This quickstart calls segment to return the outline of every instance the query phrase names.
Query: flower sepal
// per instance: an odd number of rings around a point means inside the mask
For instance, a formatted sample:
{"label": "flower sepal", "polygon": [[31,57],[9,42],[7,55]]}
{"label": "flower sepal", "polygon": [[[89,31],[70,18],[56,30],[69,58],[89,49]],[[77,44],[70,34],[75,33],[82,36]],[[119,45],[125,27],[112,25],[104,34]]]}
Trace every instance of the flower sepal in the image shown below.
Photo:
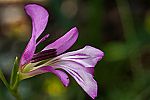
{"label": "flower sepal", "polygon": [[18,79],[18,74],[19,76],[18,72],[19,66],[19,61],[17,56],[15,59],[13,68],[11,74],[10,83],[10,87],[13,88],[16,83]]}

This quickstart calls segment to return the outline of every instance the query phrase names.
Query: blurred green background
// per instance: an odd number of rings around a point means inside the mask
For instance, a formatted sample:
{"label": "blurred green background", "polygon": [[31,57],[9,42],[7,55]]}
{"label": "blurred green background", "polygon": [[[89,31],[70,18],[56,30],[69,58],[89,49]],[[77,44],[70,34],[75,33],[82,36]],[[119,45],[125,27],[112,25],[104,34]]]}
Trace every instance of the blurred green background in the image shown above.
{"label": "blurred green background", "polygon": [[[24,49],[28,41],[31,34],[31,22],[30,18],[26,15],[24,9],[24,5],[30,2],[40,4],[44,6],[49,12],[50,16],[48,25],[46,29],[43,34],[51,34],[50,38],[47,42],[51,42],[58,38],[75,26],[79,29],[79,37],[77,41],[73,47],[69,51],[80,49],[86,45],[90,45],[100,49],[104,51],[105,55],[103,59],[96,65],[95,70],[95,80],[97,80],[99,89],[98,92],[98,96],[95,100],[150,100],[150,0],[26,0],[0,0],[0,67],[3,71],[8,80],[9,78],[15,56],[20,56]],[[19,90],[24,100],[91,100],[91,99],[70,76],[71,80],[69,87],[67,88],[64,87],[56,76],[52,74],[49,73],[38,76],[22,81],[20,85]],[[0,100],[14,100],[14,99],[0,80]],[[38,51],[45,46],[44,44],[38,47]]]}

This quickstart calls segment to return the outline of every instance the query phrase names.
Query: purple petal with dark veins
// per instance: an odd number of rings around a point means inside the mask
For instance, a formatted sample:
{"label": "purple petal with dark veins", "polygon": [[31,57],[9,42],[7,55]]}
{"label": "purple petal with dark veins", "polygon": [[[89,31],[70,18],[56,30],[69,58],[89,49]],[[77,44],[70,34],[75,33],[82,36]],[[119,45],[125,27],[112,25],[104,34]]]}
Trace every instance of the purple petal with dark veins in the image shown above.
{"label": "purple petal with dark veins", "polygon": [[55,57],[57,52],[55,51],[51,51],[53,52],[47,52],[43,53],[41,52],[37,54],[34,55],[32,59],[36,59],[42,57],[50,56]]}
{"label": "purple petal with dark veins", "polygon": [[60,59],[52,65],[53,67],[57,69],[57,68],[60,69],[60,68],[64,70],[70,74],[84,90],[86,93],[94,99],[97,95],[97,82],[95,81],[93,77],[94,71],[94,67],[99,60],[101,60],[104,55],[104,53],[100,50],[90,46],[85,46],[84,48],[76,51],[66,53],[59,56],[55,58],[54,59],[55,62],[55,59]]}
{"label": "purple petal with dark veins", "polygon": [[31,61],[31,63],[32,63],[44,60],[51,58],[56,57],[56,53],[52,53],[50,54],[37,56],[34,57],[34,55]]}
{"label": "purple petal with dark veins", "polygon": [[90,46],[85,46],[85,47],[76,51],[66,53],[59,56],[56,58],[60,58],[62,60],[74,61],[81,64],[86,67],[94,67],[97,63],[97,62],[101,60],[104,55],[104,53],[100,50]]}
{"label": "purple petal with dark veins", "polygon": [[48,16],[49,16],[47,11],[41,6],[34,4],[29,4],[25,6],[25,10],[27,14],[31,17],[32,21],[32,36],[27,46],[26,45],[26,49],[25,49],[23,54],[22,55],[20,62],[20,66],[21,68],[24,64],[29,63],[29,62],[32,58],[34,54],[36,47],[36,41],[37,39],[41,34],[44,30],[47,24],[48,20]]}
{"label": "purple petal with dark veins", "polygon": [[49,49],[51,50],[47,50],[40,52],[39,52],[35,54],[34,55],[32,58],[31,62],[33,63],[36,62],[43,60],[44,60],[58,56],[55,54],[57,54],[56,49]]}
{"label": "purple petal with dark veins", "polygon": [[78,31],[76,27],[73,28],[63,36],[62,37],[58,39],[54,42],[45,47],[43,50],[53,49],[57,49],[57,54],[60,54],[64,52],[68,49],[74,44],[78,37]]}
{"label": "purple petal with dark veins", "polygon": [[87,70],[87,68],[82,66],[79,64],[75,62],[66,61],[62,61],[62,63],[60,60],[60,62],[54,65],[55,68],[57,68],[55,69],[60,68],[64,70],[70,74],[83,89],[88,95],[94,99],[97,95],[97,82],[93,79],[93,75],[92,74],[94,73],[90,73],[95,69],[93,68],[95,67],[91,68],[92,71]]}

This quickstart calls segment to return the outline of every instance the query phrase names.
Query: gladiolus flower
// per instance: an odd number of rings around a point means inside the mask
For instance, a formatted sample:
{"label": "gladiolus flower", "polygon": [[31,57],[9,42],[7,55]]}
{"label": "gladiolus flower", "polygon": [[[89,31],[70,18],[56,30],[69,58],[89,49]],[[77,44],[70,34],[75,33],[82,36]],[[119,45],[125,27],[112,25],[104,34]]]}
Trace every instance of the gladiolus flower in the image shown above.
{"label": "gladiolus flower", "polygon": [[59,77],[59,78],[64,85],[64,86],[68,86],[69,83],[69,79],[67,74],[66,73],[70,74],[83,89],[88,95],[94,99],[97,95],[97,83],[94,79],[93,76],[94,72],[94,68],[97,62],[101,60],[104,55],[104,53],[100,50],[90,46],[86,46],[83,48],[72,52],[68,52],[63,54],[62,53],[69,49],[75,42],[77,39],[78,35],[78,31],[76,27],[73,28],[63,36],[52,43],[48,45],[42,50],[39,52],[35,52],[36,50],[36,46],[47,39],[49,35],[44,36],[41,40],[37,41],[37,40],[44,30],[47,24],[49,15],[47,11],[42,7],[36,4],[29,4],[25,6],[25,10],[27,14],[31,17],[32,21],[32,35],[28,44],[25,49],[20,61],[19,71],[19,75],[20,79],[21,80],[32,77],[36,75],[42,74],[45,73],[50,72],[54,74]]}

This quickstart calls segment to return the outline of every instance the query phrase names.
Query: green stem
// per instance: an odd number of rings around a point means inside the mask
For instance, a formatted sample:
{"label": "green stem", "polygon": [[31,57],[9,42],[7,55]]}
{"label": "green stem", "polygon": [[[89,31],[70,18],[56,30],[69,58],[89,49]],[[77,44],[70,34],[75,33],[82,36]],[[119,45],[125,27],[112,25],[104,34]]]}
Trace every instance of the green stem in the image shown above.
{"label": "green stem", "polygon": [[17,100],[21,100],[21,97],[18,91],[19,80],[18,82],[19,79],[18,78],[18,75],[15,81],[15,83],[13,87],[10,87],[10,86],[7,81],[4,75],[1,70],[0,68],[0,78],[9,91],[16,99]]}
{"label": "green stem", "polygon": [[12,94],[16,99],[17,100],[21,100],[21,97],[18,91],[19,81],[19,75],[17,73],[16,79],[14,84],[11,88],[12,92]]}
{"label": "green stem", "polygon": [[20,95],[18,91],[18,89],[14,90],[11,90],[11,94],[17,99],[15,100],[22,100]]}

